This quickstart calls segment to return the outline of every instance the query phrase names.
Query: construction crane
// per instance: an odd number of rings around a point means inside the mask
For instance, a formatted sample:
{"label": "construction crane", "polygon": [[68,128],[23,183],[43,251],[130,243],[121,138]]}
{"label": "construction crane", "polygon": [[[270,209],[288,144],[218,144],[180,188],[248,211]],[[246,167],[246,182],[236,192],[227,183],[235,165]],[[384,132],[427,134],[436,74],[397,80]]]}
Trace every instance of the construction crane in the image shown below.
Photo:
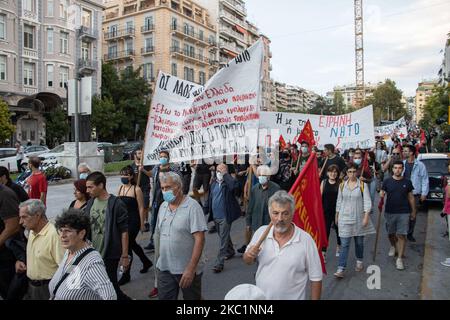
{"label": "construction crane", "polygon": [[364,52],[363,29],[363,0],[354,0],[354,8],[355,30],[355,60],[356,82],[356,87],[355,106],[358,108],[362,107],[365,99],[364,66]]}

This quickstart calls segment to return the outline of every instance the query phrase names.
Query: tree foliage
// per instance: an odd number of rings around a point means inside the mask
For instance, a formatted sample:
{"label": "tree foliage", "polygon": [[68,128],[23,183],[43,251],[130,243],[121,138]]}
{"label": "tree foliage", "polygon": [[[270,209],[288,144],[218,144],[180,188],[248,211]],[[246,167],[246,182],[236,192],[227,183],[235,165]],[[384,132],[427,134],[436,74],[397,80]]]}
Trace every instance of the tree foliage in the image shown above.
{"label": "tree foliage", "polygon": [[126,116],[120,110],[116,110],[116,108],[112,100],[112,98],[108,97],[102,98],[97,96],[93,98],[92,109],[92,115],[91,120],[92,126],[96,128],[97,136],[102,138],[103,140],[115,141],[115,134],[120,125],[122,121]]}
{"label": "tree foliage", "polygon": [[58,143],[62,143],[70,130],[70,127],[68,121],[68,117],[65,111],[61,108],[57,106],[57,109],[51,112],[45,113],[44,116],[46,120],[46,144],[50,147],[54,147]]}
{"label": "tree foliage", "polygon": [[387,79],[384,83],[377,88],[374,93],[373,96],[366,99],[365,106],[373,105],[374,111],[374,120],[376,125],[380,123],[381,120],[397,120],[406,114],[406,110],[404,106],[401,101],[402,97],[402,91],[397,88],[395,82],[389,79]]}
{"label": "tree foliage", "polygon": [[7,103],[2,99],[0,99],[0,144],[4,144],[5,140],[10,139],[15,130],[15,126],[12,124],[11,117],[11,113],[9,112],[9,108]]}

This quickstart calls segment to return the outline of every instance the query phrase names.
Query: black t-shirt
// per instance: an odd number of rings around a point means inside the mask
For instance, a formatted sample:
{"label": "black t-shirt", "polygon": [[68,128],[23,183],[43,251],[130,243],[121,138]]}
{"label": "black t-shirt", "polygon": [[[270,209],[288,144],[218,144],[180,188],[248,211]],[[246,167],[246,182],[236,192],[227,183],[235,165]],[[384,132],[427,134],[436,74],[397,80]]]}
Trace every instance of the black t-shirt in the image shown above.
{"label": "black t-shirt", "polygon": [[407,161],[406,160],[405,169],[404,177],[408,179],[411,179],[411,174],[414,166],[414,162],[412,163],[410,163]]}
{"label": "black t-shirt", "polygon": [[[14,191],[7,187],[0,185],[0,235],[6,227],[4,221],[11,218],[15,217],[19,217],[19,204],[18,199]],[[12,253],[4,246],[0,247],[0,261],[3,261],[11,257]]]}
{"label": "black t-shirt", "polygon": [[196,174],[209,174],[212,172],[208,169],[212,166],[205,163],[201,163],[196,166]]}
{"label": "black t-shirt", "polygon": [[[148,194],[148,193],[150,189],[150,179],[146,174],[142,172],[141,174],[141,178],[139,187],[141,188],[143,192]],[[132,163],[131,166],[133,169],[137,179],[139,173],[138,166],[134,163]],[[144,169],[147,171],[151,171],[153,167],[149,166],[144,166]]]}
{"label": "black t-shirt", "polygon": [[407,214],[411,213],[411,208],[408,199],[408,194],[414,190],[412,183],[409,179],[403,178],[400,180],[396,180],[393,178],[389,178],[384,181],[382,186],[382,190],[386,192],[387,196],[385,212],[391,214]]}
{"label": "black t-shirt", "polygon": [[13,190],[16,195],[18,198],[20,203],[24,202],[29,199],[29,197],[25,190],[19,185],[11,181],[10,181],[5,185],[8,187],[12,190]]}
{"label": "black t-shirt", "polygon": [[326,159],[323,161],[327,161],[325,165],[325,167],[322,173],[321,179],[325,179],[327,176],[327,172],[328,168],[332,165],[337,165],[342,173],[346,167],[345,161],[339,156],[337,154],[334,158],[330,159]]}

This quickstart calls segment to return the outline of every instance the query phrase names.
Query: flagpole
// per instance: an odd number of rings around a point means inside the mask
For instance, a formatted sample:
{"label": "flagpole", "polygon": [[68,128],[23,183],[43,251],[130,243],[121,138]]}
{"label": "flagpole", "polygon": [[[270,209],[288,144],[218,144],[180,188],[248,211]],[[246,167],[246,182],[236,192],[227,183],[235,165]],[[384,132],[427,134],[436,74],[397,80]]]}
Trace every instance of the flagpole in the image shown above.
{"label": "flagpole", "polygon": [[256,248],[260,248],[262,244],[267,237],[273,225],[273,222],[270,222],[270,223],[258,241],[255,245]]}
{"label": "flagpole", "polygon": [[322,167],[319,175],[319,179],[320,179],[323,173],[325,167],[327,163],[329,158],[327,157]]}

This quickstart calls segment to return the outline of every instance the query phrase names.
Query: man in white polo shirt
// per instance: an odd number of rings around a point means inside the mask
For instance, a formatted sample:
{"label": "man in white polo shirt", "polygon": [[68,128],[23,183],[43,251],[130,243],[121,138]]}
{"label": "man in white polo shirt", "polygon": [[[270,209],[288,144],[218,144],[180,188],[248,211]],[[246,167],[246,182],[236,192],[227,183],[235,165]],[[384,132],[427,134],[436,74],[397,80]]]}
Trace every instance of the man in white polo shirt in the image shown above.
{"label": "man in white polo shirt", "polygon": [[268,300],[304,300],[306,296],[306,287],[309,279],[311,283],[311,300],[319,300],[321,295],[322,281],[323,274],[319,255],[315,242],[309,234],[294,225],[292,221],[294,212],[295,204],[294,198],[285,191],[279,191],[270,198],[268,203],[270,216],[273,226],[269,232],[267,237],[259,248],[255,246],[268,226],[263,226],[256,231],[243,257],[246,264],[253,264],[257,259],[258,265],[256,276],[256,286],[262,289]]}

